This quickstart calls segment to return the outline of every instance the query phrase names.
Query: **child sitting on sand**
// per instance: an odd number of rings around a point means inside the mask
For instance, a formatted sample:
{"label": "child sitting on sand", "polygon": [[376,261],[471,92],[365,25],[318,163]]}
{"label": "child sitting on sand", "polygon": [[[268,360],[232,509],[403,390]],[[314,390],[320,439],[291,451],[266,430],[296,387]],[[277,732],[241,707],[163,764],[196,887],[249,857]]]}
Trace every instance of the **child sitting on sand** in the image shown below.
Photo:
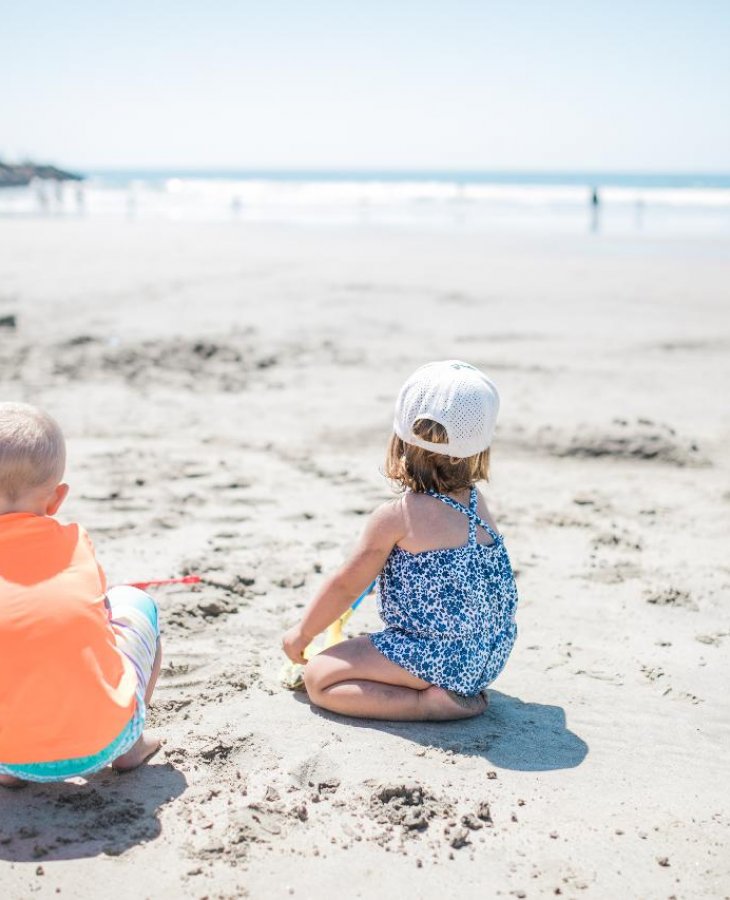
{"label": "child sitting on sand", "polygon": [[143,733],[146,711],[159,673],[161,658],[157,609],[149,595],[130,587],[115,587],[105,594],[106,582],[87,533],[77,524],[62,525],[53,518],[68,493],[68,484],[61,483],[65,466],[65,443],[58,424],[43,411],[25,404],[0,402],[0,786],[13,787],[28,781],[44,782],[91,774],[111,763],[119,772],[137,767],[157,750],[160,744]]}
{"label": "child sitting on sand", "polygon": [[377,575],[380,614],[387,628],[368,636],[347,640],[314,656],[304,668],[304,681],[311,701],[326,709],[351,716],[395,720],[449,720],[479,715],[487,707],[485,688],[501,673],[515,641],[517,592],[507,550],[475,482],[488,478],[489,452],[499,404],[496,388],[482,372],[467,364],[454,360],[430,363],[417,370],[404,384],[397,401],[394,425],[384,473],[406,493],[374,511],[352,556],[337,573],[327,580],[306,609],[300,623],[285,634],[282,647],[291,661],[302,663],[304,650],[314,637],[342,615]]}

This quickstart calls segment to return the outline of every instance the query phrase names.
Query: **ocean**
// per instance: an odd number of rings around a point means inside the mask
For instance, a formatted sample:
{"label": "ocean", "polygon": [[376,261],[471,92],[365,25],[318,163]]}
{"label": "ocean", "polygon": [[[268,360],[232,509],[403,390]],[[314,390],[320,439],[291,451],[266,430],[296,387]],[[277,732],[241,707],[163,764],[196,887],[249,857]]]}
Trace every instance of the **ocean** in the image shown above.
{"label": "ocean", "polygon": [[93,216],[138,219],[160,218],[175,221],[230,221],[316,225],[416,227],[469,230],[489,229],[595,232],[601,234],[647,234],[651,236],[730,236],[730,174],[670,173],[346,170],[167,170],[88,170],[85,182],[54,185],[40,182],[28,187],[0,189],[0,216]]}

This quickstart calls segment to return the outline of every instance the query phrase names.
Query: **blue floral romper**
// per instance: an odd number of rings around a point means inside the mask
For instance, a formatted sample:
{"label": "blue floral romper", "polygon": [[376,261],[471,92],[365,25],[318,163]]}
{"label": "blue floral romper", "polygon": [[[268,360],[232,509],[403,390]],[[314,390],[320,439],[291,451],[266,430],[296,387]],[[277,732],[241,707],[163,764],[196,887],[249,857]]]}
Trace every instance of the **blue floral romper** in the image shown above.
{"label": "blue floral romper", "polygon": [[[509,557],[502,537],[477,515],[478,490],[472,487],[469,509],[446,495],[430,492],[432,496],[467,515],[469,520],[468,542],[460,547],[411,553],[398,546],[393,547],[378,581],[378,610],[387,628],[371,635],[372,644],[388,659],[420,678],[463,695],[474,696],[494,680],[502,670],[515,642],[517,631],[515,619],[517,592]],[[486,546],[477,542],[477,527],[487,531],[494,543]]]}

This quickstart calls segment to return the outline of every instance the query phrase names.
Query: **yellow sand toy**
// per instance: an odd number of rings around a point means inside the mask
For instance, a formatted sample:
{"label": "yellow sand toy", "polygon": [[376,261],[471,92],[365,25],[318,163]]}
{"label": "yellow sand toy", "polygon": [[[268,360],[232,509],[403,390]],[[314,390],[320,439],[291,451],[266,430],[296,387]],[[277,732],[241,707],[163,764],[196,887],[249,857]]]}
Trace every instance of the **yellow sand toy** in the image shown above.
{"label": "yellow sand toy", "polygon": [[[343,629],[356,609],[375,587],[376,582],[374,580],[345,613],[329,626],[323,634],[323,638],[319,637],[314,639],[306,648],[303,654],[304,660],[308,661],[311,657],[322,651],[338,644],[346,639]],[[300,690],[304,688],[303,675],[305,663],[297,663],[287,660],[282,666],[279,676],[282,686],[291,690]]]}

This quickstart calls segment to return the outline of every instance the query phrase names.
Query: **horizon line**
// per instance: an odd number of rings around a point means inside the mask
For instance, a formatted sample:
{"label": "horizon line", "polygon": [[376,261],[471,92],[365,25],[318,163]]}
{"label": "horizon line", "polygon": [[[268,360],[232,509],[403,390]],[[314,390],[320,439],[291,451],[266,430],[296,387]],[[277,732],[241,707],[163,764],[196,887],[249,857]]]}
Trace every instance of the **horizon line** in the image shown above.
{"label": "horizon line", "polygon": [[204,173],[219,172],[289,174],[312,173],[335,174],[341,173],[366,174],[376,173],[389,174],[505,174],[544,175],[588,175],[592,174],[623,175],[688,175],[730,176],[730,169],[703,168],[699,169],[671,168],[660,168],[574,167],[547,168],[525,167],[510,168],[501,166],[489,167],[467,166],[463,167],[418,165],[410,167],[399,165],[295,165],[277,166],[253,164],[198,164],[190,165],[173,163],[165,164],[115,164],[71,166],[76,169],[92,172],[133,172],[138,171],[168,173],[173,172],[199,172]]}

